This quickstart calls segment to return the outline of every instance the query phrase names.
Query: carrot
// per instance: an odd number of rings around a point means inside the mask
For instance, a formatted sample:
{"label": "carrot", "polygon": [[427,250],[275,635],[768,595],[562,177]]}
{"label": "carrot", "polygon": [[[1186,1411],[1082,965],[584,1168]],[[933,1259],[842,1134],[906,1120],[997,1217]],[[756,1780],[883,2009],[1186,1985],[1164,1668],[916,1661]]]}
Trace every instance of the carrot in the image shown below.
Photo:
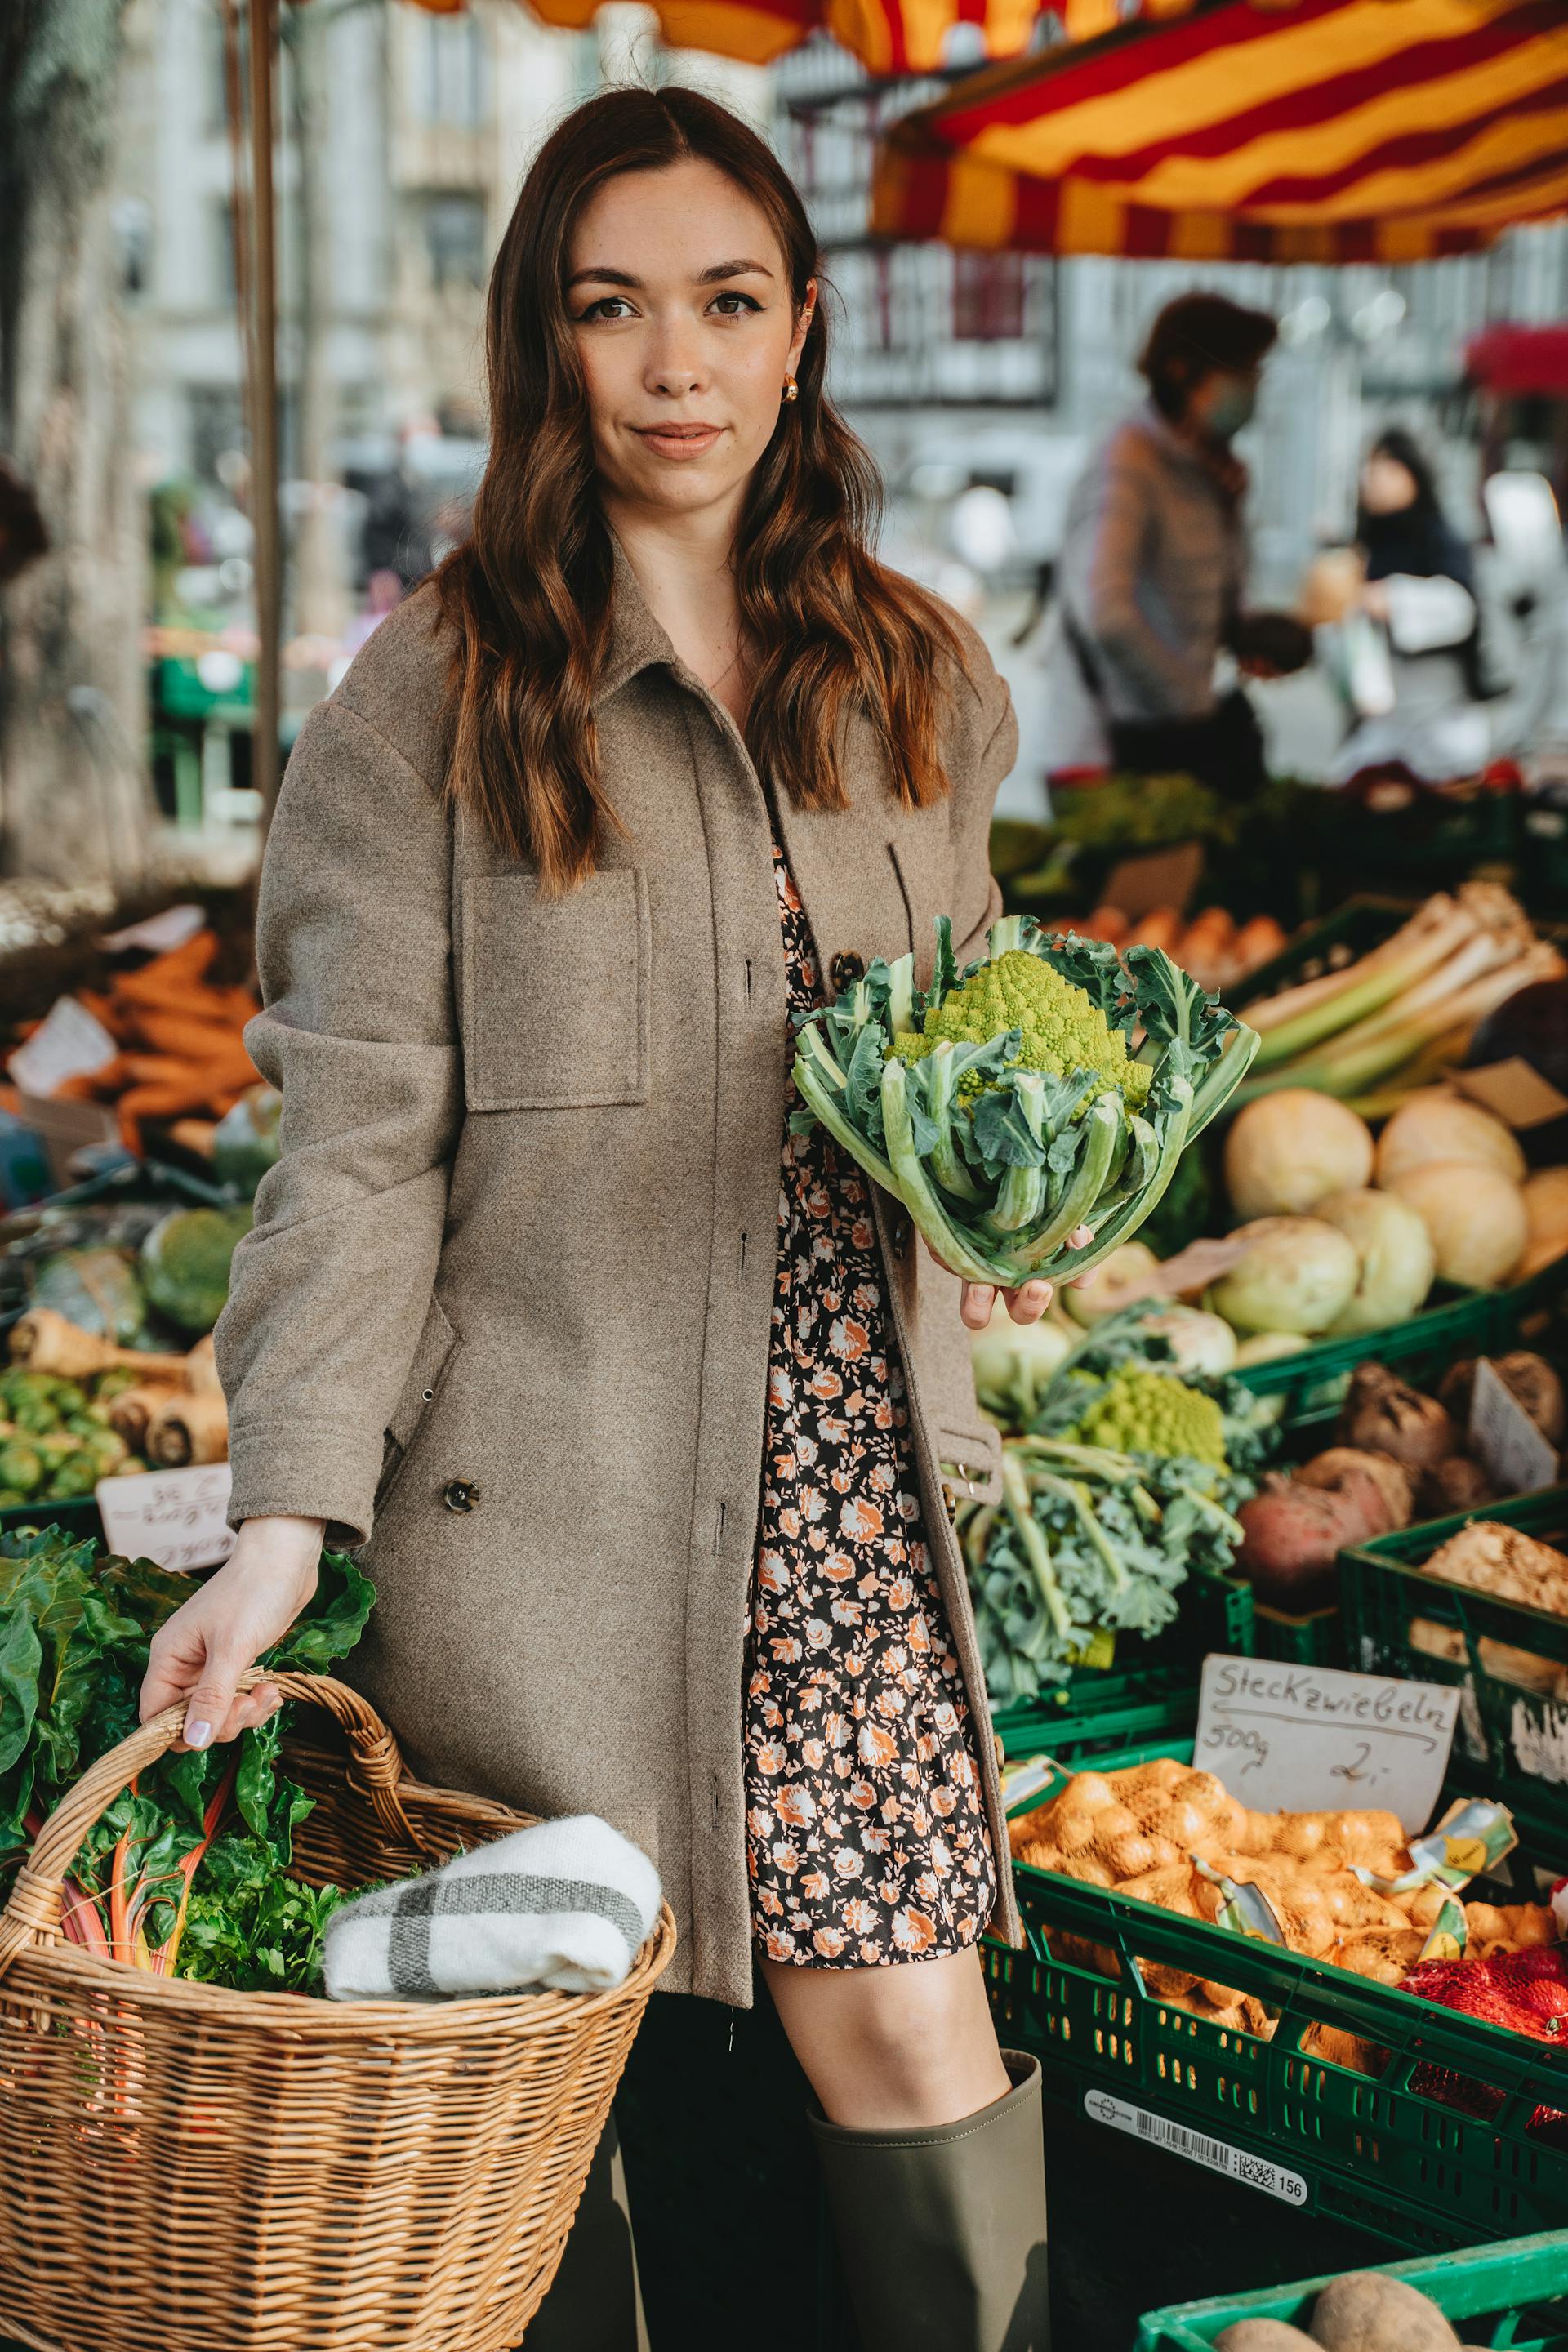
{"label": "carrot", "polygon": [[[132,1838],[132,1827],[129,1823],[111,1853],[110,1888],[110,1941],[111,1957],[119,1960],[131,1958],[129,1944],[129,1897],[125,1875],[129,1858]],[[137,1793],[137,1782],[133,1778],[129,1787],[132,1797]]]}
{"label": "carrot", "polygon": [[116,975],[113,994],[125,1004],[180,1003],[205,977],[218,951],[218,938],[212,929],[202,929],[179,947],[152,960],[139,970]]}
{"label": "carrot", "polygon": [[237,1775],[238,1759],[237,1749],[204,1813],[204,1835],[200,1844],[177,1865],[176,1874],[184,1882],[174,1930],[155,1956],[156,1973],[172,1975],[189,1906],[191,1885],[195,1872],[212,1842]]}

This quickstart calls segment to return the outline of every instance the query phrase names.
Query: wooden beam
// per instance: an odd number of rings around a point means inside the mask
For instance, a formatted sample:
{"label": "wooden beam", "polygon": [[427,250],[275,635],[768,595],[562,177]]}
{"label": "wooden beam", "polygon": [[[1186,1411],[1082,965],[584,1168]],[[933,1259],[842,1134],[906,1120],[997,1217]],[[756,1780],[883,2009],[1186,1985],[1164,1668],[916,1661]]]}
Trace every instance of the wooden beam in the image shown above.
{"label": "wooden beam", "polygon": [[264,824],[270,819],[279,782],[281,572],[278,405],[276,231],[273,169],[276,0],[249,0],[247,59],[250,179],[249,257],[251,268],[249,343],[253,562],[258,634],[252,778],[264,801]]}

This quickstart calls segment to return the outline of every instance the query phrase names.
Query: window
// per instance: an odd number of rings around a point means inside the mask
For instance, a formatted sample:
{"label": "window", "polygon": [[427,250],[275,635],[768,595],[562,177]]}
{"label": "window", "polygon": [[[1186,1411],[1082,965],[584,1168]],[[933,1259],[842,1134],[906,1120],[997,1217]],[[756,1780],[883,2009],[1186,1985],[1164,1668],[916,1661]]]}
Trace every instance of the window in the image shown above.
{"label": "window", "polygon": [[411,97],[415,117],[423,123],[463,129],[477,129],[484,119],[487,63],[480,24],[472,15],[422,18],[411,30],[417,36],[411,79]]}
{"label": "window", "polygon": [[1025,278],[1023,256],[1016,253],[957,249],[953,255],[953,339],[960,341],[991,341],[1017,339],[1025,332]]}
{"label": "window", "polygon": [[432,283],[437,289],[448,288],[481,288],[486,276],[486,219],[483,197],[468,192],[442,192],[428,194],[423,199],[425,239]]}

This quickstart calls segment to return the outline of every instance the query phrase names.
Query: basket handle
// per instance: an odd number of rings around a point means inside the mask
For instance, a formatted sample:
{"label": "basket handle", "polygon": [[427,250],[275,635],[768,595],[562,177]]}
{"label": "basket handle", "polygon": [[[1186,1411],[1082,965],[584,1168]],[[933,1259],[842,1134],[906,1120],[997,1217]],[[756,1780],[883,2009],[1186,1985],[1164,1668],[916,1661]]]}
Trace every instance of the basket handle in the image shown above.
{"label": "basket handle", "polygon": [[[17,1874],[0,1921],[0,1977],[21,1950],[59,1942],[63,1881],[83,1841],[98,1819],[142,1770],[163,1756],[182,1733],[186,1710],[183,1702],[163,1711],[92,1763],[50,1813]],[[353,1688],[323,1675],[289,1672],[268,1672],[252,1666],[237,1678],[240,1692],[267,1680],[286,1699],[318,1706],[332,1717],[350,1738],[358,1780],[387,1833],[418,1849],[425,1845],[407,1820],[398,1791],[404,1764],[395,1737],[368,1702]]]}

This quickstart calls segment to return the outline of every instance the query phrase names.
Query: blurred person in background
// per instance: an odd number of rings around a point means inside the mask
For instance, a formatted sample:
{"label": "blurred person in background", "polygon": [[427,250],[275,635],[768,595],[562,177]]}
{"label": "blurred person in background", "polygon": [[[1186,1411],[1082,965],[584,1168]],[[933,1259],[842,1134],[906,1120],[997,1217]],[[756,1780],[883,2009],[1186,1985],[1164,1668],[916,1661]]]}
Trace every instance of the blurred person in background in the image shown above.
{"label": "blurred person in background", "polygon": [[1225,793],[1245,796],[1266,780],[1265,750],[1258,719],[1242,687],[1219,693],[1215,667],[1225,648],[1252,675],[1277,675],[1306,664],[1311,641],[1284,615],[1244,614],[1247,549],[1243,513],[1249,475],[1231,446],[1255,413],[1263,362],[1278,334],[1273,318],[1212,293],[1193,293],[1168,303],[1156,319],[1139,362],[1150,397],[1097,451],[1069,499],[1061,562],[1059,628],[1048,666],[1065,696],[1091,703],[1110,764],[1132,773],[1185,772]]}
{"label": "blurred person in background", "polygon": [[1339,781],[1369,767],[1398,762],[1434,783],[1474,772],[1493,757],[1493,727],[1484,704],[1493,697],[1483,656],[1482,614],[1472,552],[1443,511],[1432,463],[1407,429],[1395,425],[1383,430],[1367,453],[1361,472],[1355,549],[1322,558],[1310,577],[1304,609],[1322,628],[1319,647],[1354,722],[1334,764]]}

